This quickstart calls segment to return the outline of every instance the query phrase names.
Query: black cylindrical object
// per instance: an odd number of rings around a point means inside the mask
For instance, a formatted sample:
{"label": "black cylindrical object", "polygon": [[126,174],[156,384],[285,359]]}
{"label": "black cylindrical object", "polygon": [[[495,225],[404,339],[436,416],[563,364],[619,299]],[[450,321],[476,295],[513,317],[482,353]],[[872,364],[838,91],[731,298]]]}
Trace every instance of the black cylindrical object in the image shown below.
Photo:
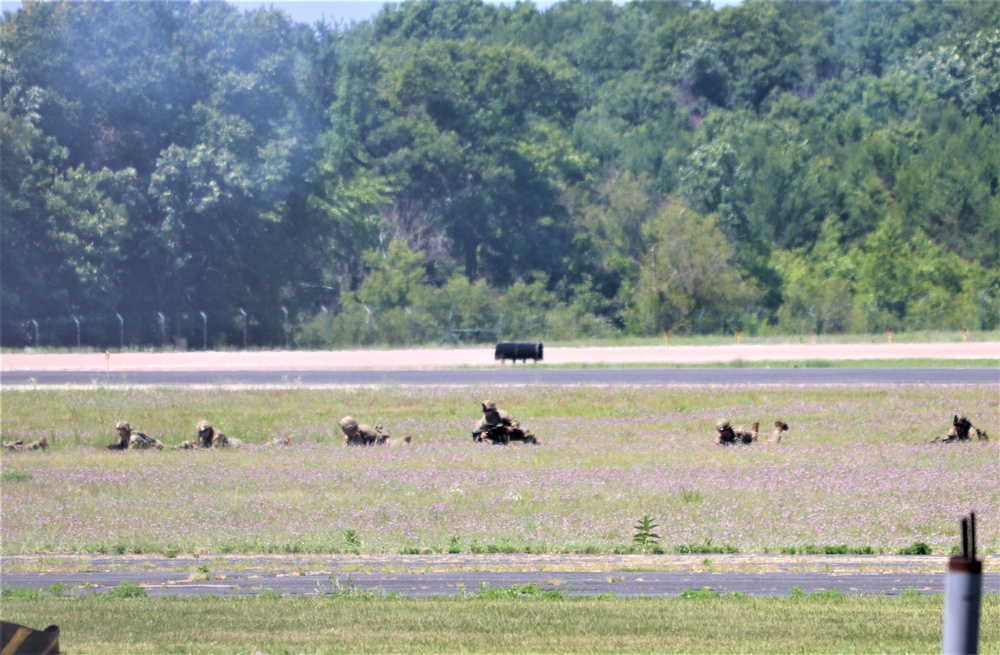
{"label": "black cylindrical object", "polygon": [[495,351],[495,360],[505,361],[508,359],[515,361],[519,359],[523,361],[530,359],[536,362],[543,359],[543,345],[540,343],[497,343]]}

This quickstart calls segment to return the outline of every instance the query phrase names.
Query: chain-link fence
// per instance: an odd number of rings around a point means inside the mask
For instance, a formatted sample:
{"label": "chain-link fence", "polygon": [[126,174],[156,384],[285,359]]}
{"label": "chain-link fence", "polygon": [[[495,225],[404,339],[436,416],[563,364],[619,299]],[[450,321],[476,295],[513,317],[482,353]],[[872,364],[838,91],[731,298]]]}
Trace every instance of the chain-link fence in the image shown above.
{"label": "chain-link fence", "polygon": [[398,347],[514,341],[599,343],[627,339],[737,335],[750,338],[788,336],[878,335],[891,330],[898,335],[925,332],[991,332],[1000,328],[1000,302],[990,295],[982,294],[960,306],[919,298],[897,303],[856,302],[849,311],[833,315],[820,308],[804,307],[792,312],[785,308],[773,313],[754,307],[728,312],[696,310],[678,322],[666,316],[632,314],[623,322],[566,307],[541,309],[524,306],[497,306],[466,315],[449,308],[396,308],[378,311],[356,302],[334,310],[323,308],[299,313],[284,307],[274,307],[270,316],[261,317],[241,310],[233,315],[199,311],[167,315],[161,312],[89,314],[33,318],[26,321],[2,321],[3,348],[218,350],[276,348],[295,349],[333,349],[386,346]]}

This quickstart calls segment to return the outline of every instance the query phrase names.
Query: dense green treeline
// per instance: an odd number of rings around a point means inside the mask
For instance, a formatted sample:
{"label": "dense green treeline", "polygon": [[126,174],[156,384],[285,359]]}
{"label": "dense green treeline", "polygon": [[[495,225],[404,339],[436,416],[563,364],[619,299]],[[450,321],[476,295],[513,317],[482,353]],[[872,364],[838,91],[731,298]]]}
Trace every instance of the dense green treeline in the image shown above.
{"label": "dense green treeline", "polygon": [[73,343],[72,326],[95,346],[128,343],[157,343],[176,336],[213,345],[340,344],[437,340],[448,328],[493,328],[512,339],[541,334],[569,338],[600,330],[633,334],[751,330],[844,332],[874,329],[997,328],[1000,291],[1000,4],[986,1],[747,1],[719,10],[700,0],[566,1],[540,12],[531,4],[493,5],[476,0],[410,1],[386,7],[371,21],[345,27],[295,25],[280,9],[243,13],[223,2],[27,2],[2,22],[0,142],[2,161],[2,344],[31,344],[40,322],[49,342]]}

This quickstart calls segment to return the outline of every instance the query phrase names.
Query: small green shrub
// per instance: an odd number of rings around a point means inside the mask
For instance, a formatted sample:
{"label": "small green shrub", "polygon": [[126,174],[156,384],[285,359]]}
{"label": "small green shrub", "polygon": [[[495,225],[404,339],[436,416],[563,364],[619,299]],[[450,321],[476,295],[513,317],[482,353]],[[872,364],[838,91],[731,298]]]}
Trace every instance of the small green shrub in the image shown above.
{"label": "small green shrub", "polygon": [[110,598],[116,599],[137,598],[144,598],[148,596],[146,589],[134,583],[127,581],[122,581],[118,587],[109,589],[106,595]]}
{"label": "small green shrub", "polygon": [[723,546],[714,545],[711,538],[706,538],[702,544],[675,545],[674,552],[678,554],[717,554],[724,553],[735,554],[739,552],[737,547],[727,544]]}
{"label": "small green shrub", "polygon": [[479,592],[475,597],[479,599],[490,600],[530,599],[553,600],[560,600],[565,598],[565,594],[559,590],[543,590],[536,584],[513,585],[507,588],[490,588],[489,584],[482,580]]}
{"label": "small green shrub", "polygon": [[345,530],[344,539],[348,552],[359,554],[363,544],[359,534],[356,530]]}
{"label": "small green shrub", "polygon": [[647,514],[638,520],[634,527],[636,532],[633,538],[633,542],[644,550],[648,549],[658,543],[660,536],[652,531],[658,527],[653,518]]}
{"label": "small green shrub", "polygon": [[272,588],[265,587],[261,587],[261,591],[256,597],[260,599],[273,600],[279,600],[283,598],[283,594],[276,590]]}
{"label": "small green shrub", "polygon": [[4,470],[0,475],[0,481],[5,482],[23,482],[31,480],[32,478],[31,474],[23,471],[13,470]]}
{"label": "small green shrub", "polygon": [[12,588],[6,584],[0,585],[0,598],[5,598],[34,600],[42,598],[43,594],[42,590],[28,587],[22,587]]}
{"label": "small green shrub", "polygon": [[899,550],[899,555],[928,555],[932,554],[932,550],[930,546],[923,542],[916,542],[908,547],[903,548]]}
{"label": "small green shrub", "polygon": [[680,491],[680,499],[683,504],[692,504],[701,502],[704,498],[703,494],[700,492],[687,489],[682,487]]}
{"label": "small green shrub", "polygon": [[688,589],[683,590],[679,595],[680,598],[691,599],[719,598],[721,594],[717,591],[707,587],[702,587],[704,588],[696,590]]}

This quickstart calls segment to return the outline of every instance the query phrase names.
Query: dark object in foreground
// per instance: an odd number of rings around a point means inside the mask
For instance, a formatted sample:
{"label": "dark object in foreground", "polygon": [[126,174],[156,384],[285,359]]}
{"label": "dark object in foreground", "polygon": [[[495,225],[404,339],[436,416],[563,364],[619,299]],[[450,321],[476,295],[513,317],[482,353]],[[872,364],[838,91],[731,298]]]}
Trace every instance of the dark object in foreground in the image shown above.
{"label": "dark object in foreground", "polygon": [[942,652],[951,655],[975,655],[978,651],[982,587],[983,560],[976,557],[975,514],[970,512],[970,517],[961,519],[962,535],[962,545],[961,554],[949,558],[945,587],[945,602]]}
{"label": "dark object in foreground", "polygon": [[5,655],[50,655],[59,653],[59,626],[51,625],[43,630],[37,630],[21,625],[5,621],[0,621],[0,651]]}
{"label": "dark object in foreground", "polygon": [[534,435],[519,428],[515,428],[508,432],[509,425],[502,423],[493,426],[481,428],[473,431],[472,436],[475,443],[487,441],[495,445],[507,445],[513,441],[520,441],[538,446],[538,441]]}
{"label": "dark object in foreground", "polygon": [[495,360],[505,361],[509,359],[515,362],[520,358],[524,363],[528,358],[536,362],[543,359],[543,344],[539,343],[497,343],[495,350]]}

